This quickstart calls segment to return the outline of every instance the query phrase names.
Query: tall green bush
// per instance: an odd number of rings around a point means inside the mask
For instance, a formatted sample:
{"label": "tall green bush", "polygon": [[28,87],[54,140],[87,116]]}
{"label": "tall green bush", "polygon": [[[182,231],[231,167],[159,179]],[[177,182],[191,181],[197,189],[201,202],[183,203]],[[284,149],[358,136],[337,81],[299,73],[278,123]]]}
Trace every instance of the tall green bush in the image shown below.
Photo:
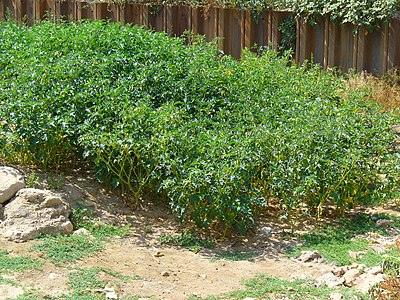
{"label": "tall green bush", "polygon": [[276,201],[289,219],[297,210],[306,208],[318,214],[325,205],[334,204],[343,210],[353,205],[379,203],[398,191],[399,154],[392,148],[394,135],[389,128],[394,122],[389,114],[383,114],[372,104],[364,102],[361,94],[353,94],[344,99],[339,97],[340,80],[316,67],[308,66],[297,67],[288,57],[278,57],[276,53],[267,52],[260,56],[246,51],[240,61],[220,54],[216,45],[206,43],[197,37],[188,48],[182,39],[172,38],[140,28],[102,22],[88,22],[57,25],[45,22],[33,27],[19,26],[9,22],[0,25],[0,151],[4,159],[34,163],[42,167],[55,168],[62,164],[70,164],[72,159],[87,159],[101,178],[130,192],[136,205],[145,191],[151,190],[167,198],[172,209],[182,220],[193,220],[198,226],[208,228],[216,224],[228,231],[235,228],[243,232],[254,224],[255,211]]}

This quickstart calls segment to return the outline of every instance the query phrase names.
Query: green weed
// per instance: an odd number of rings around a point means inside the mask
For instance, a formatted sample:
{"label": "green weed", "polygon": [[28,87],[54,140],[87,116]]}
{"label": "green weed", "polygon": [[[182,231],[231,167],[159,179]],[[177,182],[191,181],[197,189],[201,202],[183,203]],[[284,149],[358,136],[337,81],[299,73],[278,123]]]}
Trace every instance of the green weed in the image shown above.
{"label": "green weed", "polygon": [[43,263],[41,261],[24,256],[20,256],[14,257],[7,255],[9,254],[6,250],[2,249],[0,251],[0,274],[9,271],[13,271],[22,272],[26,270],[36,269],[40,269],[42,267]]}
{"label": "green weed", "polygon": [[49,189],[56,190],[60,190],[62,187],[65,180],[64,175],[60,174],[62,175],[49,174],[46,180],[47,185]]}
{"label": "green weed", "polygon": [[124,282],[134,279],[138,279],[138,277],[133,277],[124,275],[106,268],[100,267],[93,267],[79,270],[70,273],[69,278],[68,284],[72,291],[71,293],[66,296],[66,299],[84,299],[91,300],[104,299],[104,295],[98,292],[103,290],[107,283],[98,279],[99,272],[103,272],[114,277],[115,279],[120,280]]}
{"label": "green weed", "polygon": [[212,259],[212,261],[226,260],[233,261],[240,261],[245,260],[252,261],[257,257],[257,253],[253,252],[237,251],[223,251],[215,258]]}
{"label": "green weed", "polygon": [[39,244],[36,244],[30,247],[30,251],[40,252],[43,253],[45,258],[51,261],[56,264],[60,264],[70,262],[75,262],[90,256],[104,249],[102,242],[97,239],[88,237],[83,235],[70,235],[68,236],[58,236],[54,237],[48,236],[44,237]]}
{"label": "green weed", "polygon": [[[382,264],[385,257],[371,249],[370,242],[359,236],[371,232],[375,232],[383,235],[387,234],[385,230],[376,226],[376,219],[367,214],[360,213],[352,217],[343,219],[338,223],[327,224],[313,232],[302,235],[301,238],[304,242],[303,246],[290,249],[289,256],[298,256],[303,250],[318,250],[321,254],[328,262],[332,262],[340,266],[355,263],[361,263],[367,266],[374,266]],[[392,227],[400,228],[400,219],[395,217],[381,214],[375,216],[380,219],[393,219]],[[361,253],[359,257],[351,257],[350,252],[357,252]],[[390,252],[398,250],[387,250]]]}
{"label": "green weed", "polygon": [[189,250],[197,253],[202,250],[201,249],[205,248],[209,248],[213,246],[213,241],[207,238],[205,239],[200,238],[197,233],[183,232],[183,233],[176,235],[162,235],[159,237],[159,241],[163,244],[168,244],[176,246],[178,246],[189,249]]}
{"label": "green weed", "polygon": [[36,188],[38,185],[40,178],[34,171],[27,176],[25,180],[26,184],[27,187],[32,188]]}
{"label": "green weed", "polygon": [[297,280],[291,281],[270,277],[266,275],[261,275],[256,278],[245,282],[245,289],[233,292],[221,297],[211,297],[207,299],[243,299],[247,297],[253,297],[257,299],[272,299],[270,300],[286,297],[285,299],[300,299],[304,300],[325,299],[329,299],[330,294],[333,292],[339,292],[343,295],[344,299],[356,299],[360,300],[363,299],[367,300],[369,297],[352,289],[344,288],[329,288],[325,286],[320,287],[316,287],[312,281],[302,280]]}

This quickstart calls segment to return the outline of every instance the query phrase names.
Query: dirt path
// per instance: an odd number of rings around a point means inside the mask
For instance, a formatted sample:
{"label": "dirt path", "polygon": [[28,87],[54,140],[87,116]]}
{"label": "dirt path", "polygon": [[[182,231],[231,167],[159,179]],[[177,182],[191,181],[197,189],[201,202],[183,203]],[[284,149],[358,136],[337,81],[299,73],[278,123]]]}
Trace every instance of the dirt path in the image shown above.
{"label": "dirt path", "polygon": [[[90,207],[97,221],[115,224],[130,224],[133,230],[128,237],[114,238],[106,244],[106,249],[98,254],[74,264],[60,267],[47,261],[41,270],[33,270],[13,274],[5,277],[18,282],[20,287],[16,288],[0,284],[0,300],[11,296],[21,294],[21,288],[38,289],[43,295],[56,296],[68,293],[68,273],[84,268],[101,267],[136,279],[116,284],[113,276],[101,272],[102,280],[112,286],[119,297],[126,295],[137,295],[159,299],[187,299],[191,295],[203,296],[220,294],[239,289],[243,280],[253,278],[261,273],[286,279],[299,278],[316,278],[332,270],[333,266],[325,264],[305,263],[284,257],[282,253],[287,246],[296,243],[295,239],[289,238],[287,225],[276,220],[275,216],[265,216],[259,223],[258,230],[246,237],[236,237],[232,240],[216,243],[214,248],[195,253],[176,247],[162,245],[159,240],[160,235],[171,235],[179,233],[182,229],[173,215],[167,210],[150,202],[134,212],[117,196],[105,190],[89,176],[82,175],[78,177],[67,177],[63,179],[63,189],[59,192],[66,198],[73,209],[80,203]],[[29,246],[36,242],[16,243],[0,240],[0,249],[10,250],[12,255],[19,256],[24,255],[40,257],[38,253],[28,251]],[[246,253],[251,253],[253,257],[249,260],[234,261],[218,258],[223,251]],[[274,233],[268,236],[260,229],[266,225],[274,229]],[[299,224],[304,231],[308,224]]]}

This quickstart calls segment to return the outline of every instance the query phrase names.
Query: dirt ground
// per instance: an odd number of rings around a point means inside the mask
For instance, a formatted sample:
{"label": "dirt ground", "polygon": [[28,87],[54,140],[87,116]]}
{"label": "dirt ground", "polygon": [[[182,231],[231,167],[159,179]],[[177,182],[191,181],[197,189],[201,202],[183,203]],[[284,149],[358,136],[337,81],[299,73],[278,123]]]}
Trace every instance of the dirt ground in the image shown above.
{"label": "dirt ground", "polygon": [[[332,270],[333,266],[327,264],[305,263],[285,257],[282,250],[298,241],[287,234],[289,229],[287,225],[278,221],[273,215],[259,219],[258,230],[246,237],[238,237],[216,242],[215,247],[195,253],[185,249],[161,244],[158,238],[162,235],[178,234],[183,229],[168,209],[148,203],[134,211],[118,196],[107,191],[86,173],[78,176],[66,176],[63,180],[63,187],[61,191],[73,209],[79,203],[83,203],[94,211],[97,218],[107,223],[120,224],[131,224],[132,232],[128,237],[114,238],[107,243],[105,251],[68,267],[58,267],[47,261],[42,270],[33,270],[8,276],[25,288],[34,288],[49,296],[56,296],[68,292],[67,280],[69,273],[81,267],[101,266],[124,275],[134,276],[138,278],[121,284],[112,286],[118,296],[137,295],[159,299],[186,299],[191,295],[203,296],[220,294],[239,289],[243,280],[250,279],[261,273],[286,279],[299,278],[315,278]],[[39,254],[27,250],[33,242],[17,243],[0,240],[0,249],[12,250],[12,255],[24,255],[35,256]],[[234,261],[216,258],[224,251],[250,253],[254,256],[249,260]],[[0,285],[0,299],[20,294],[22,288],[14,288],[7,285]],[[260,229],[266,225],[274,229],[273,235],[266,235]],[[102,273],[105,282],[112,282],[112,276]],[[299,224],[299,230],[307,230],[307,224]],[[44,175],[40,188],[46,188]]]}

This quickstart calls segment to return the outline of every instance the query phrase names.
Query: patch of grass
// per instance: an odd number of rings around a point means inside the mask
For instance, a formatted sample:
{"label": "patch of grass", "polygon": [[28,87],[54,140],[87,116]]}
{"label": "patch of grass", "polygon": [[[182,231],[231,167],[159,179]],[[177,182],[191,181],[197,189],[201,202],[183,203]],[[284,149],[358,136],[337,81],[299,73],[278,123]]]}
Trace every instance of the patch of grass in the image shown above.
{"label": "patch of grass", "polygon": [[171,245],[178,246],[188,249],[191,251],[198,253],[203,248],[210,248],[214,245],[213,244],[212,240],[207,238],[203,239],[199,237],[197,233],[183,232],[181,234],[175,235],[162,235],[158,238],[162,245],[163,244],[167,244]]}
{"label": "patch of grass", "polygon": [[[382,256],[371,249],[370,242],[358,236],[370,232],[374,232],[383,235],[387,235],[385,230],[376,226],[376,219],[390,219],[393,221],[391,227],[400,228],[400,219],[395,217],[382,214],[376,215],[374,219],[368,214],[360,213],[351,218],[343,219],[337,224],[328,224],[314,232],[308,233],[301,236],[304,241],[304,245],[290,249],[288,252],[289,256],[295,257],[300,255],[301,251],[310,250],[318,250],[321,254],[328,262],[332,262],[339,266],[355,263],[361,263],[367,266],[373,266],[380,265],[384,260]],[[350,255],[348,251],[359,252],[366,252],[356,258]]]}
{"label": "patch of grass", "polygon": [[211,261],[227,260],[232,261],[242,261],[244,260],[253,261],[256,256],[257,258],[257,253],[253,252],[237,251],[222,251],[219,255],[218,253],[218,257],[212,259]]}
{"label": "patch of grass", "polygon": [[27,176],[25,180],[26,184],[27,187],[32,188],[36,188],[40,179],[40,177],[33,171]]}
{"label": "patch of grass", "polygon": [[105,283],[97,278],[98,273],[98,269],[94,268],[88,268],[73,272],[69,276],[68,286],[76,293],[80,294],[87,293],[92,293],[94,290],[103,289],[105,285]]}
{"label": "patch of grass", "polygon": [[67,300],[77,299],[86,300],[91,300],[104,299],[104,294],[102,291],[106,285],[106,283],[98,278],[99,273],[102,272],[114,277],[115,278],[124,282],[133,279],[137,279],[136,277],[128,276],[111,270],[103,267],[93,267],[79,270],[70,274],[68,283],[69,287],[73,290],[69,295],[65,295]]}
{"label": "patch of grass", "polygon": [[281,299],[285,297],[284,299],[303,299],[301,300],[329,299],[329,295],[334,292],[338,292],[342,294],[345,300],[356,299],[360,300],[365,299],[369,299],[367,295],[362,294],[352,289],[343,287],[339,288],[329,288],[325,286],[316,287],[314,282],[309,280],[297,280],[291,281],[270,277],[266,275],[262,275],[245,282],[245,288],[242,290],[232,292],[222,296],[213,297],[209,297],[206,299],[243,299],[247,297],[250,297],[258,299]]}
{"label": "patch of grass", "polygon": [[43,294],[36,290],[32,289],[28,289],[24,291],[24,293],[16,298],[13,298],[13,300],[40,300],[44,299],[49,300],[56,300],[56,298],[47,296],[48,295],[44,296]]}
{"label": "patch of grass", "polygon": [[142,278],[138,276],[134,276],[124,275],[118,272],[111,270],[107,268],[103,267],[99,266],[101,267],[93,267],[93,271],[94,270],[97,272],[102,272],[111,276],[121,281],[126,282],[130,281],[131,280],[138,280]]}
{"label": "patch of grass", "polygon": [[0,284],[7,285],[17,286],[17,283],[16,282],[12,280],[7,278],[2,278],[4,277],[0,276]]}
{"label": "patch of grass", "polygon": [[77,208],[72,212],[71,216],[71,220],[73,224],[75,229],[83,228],[87,229],[94,237],[104,240],[108,237],[121,236],[126,236],[130,234],[131,230],[131,226],[129,225],[118,226],[109,224],[100,224],[93,220],[93,211],[78,204]]}
{"label": "patch of grass", "polygon": [[8,252],[6,250],[2,249],[0,251],[0,273],[3,273],[7,271],[13,271],[22,272],[26,270],[36,269],[40,269],[42,267],[43,263],[43,262],[40,261],[35,259],[24,256],[12,257],[8,256]]}
{"label": "patch of grass", "polygon": [[104,249],[103,245],[98,239],[94,239],[87,237],[83,235],[72,235],[68,236],[58,236],[54,237],[48,236],[44,237],[41,243],[31,246],[29,250],[37,252],[42,252],[46,259],[50,259],[53,263],[57,264],[69,262],[75,262],[82,259],[90,256]]}
{"label": "patch of grass", "polygon": [[60,174],[61,175],[49,174],[46,180],[47,184],[49,189],[56,190],[60,190],[62,187],[65,180],[64,175]]}

